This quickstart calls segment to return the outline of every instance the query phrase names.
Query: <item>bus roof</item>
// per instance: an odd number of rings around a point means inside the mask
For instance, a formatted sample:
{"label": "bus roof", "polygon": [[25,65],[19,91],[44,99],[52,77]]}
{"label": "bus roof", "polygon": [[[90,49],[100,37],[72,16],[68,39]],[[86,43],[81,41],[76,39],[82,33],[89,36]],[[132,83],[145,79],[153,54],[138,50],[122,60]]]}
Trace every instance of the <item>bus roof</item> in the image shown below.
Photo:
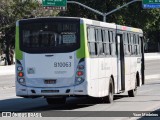
{"label": "bus roof", "polygon": [[70,19],[80,19],[80,22],[83,23],[90,25],[101,26],[102,27],[106,27],[110,28],[115,29],[126,31],[134,32],[143,33],[143,31],[141,29],[130,27],[119,25],[118,25],[114,23],[108,23],[95,20],[87,19],[88,18],[73,17],[63,17],[60,16],[56,17],[43,17],[35,18],[23,19],[19,21],[28,20],[39,19],[52,18],[62,19],[60,18],[65,19],[63,18]]}
{"label": "bus roof", "polygon": [[130,27],[119,25],[117,25],[117,29],[120,30],[133,32],[142,33],[144,32],[141,30],[142,29]]}
{"label": "bus roof", "polygon": [[115,23],[108,23],[94,20],[83,18],[81,18],[81,23],[85,23],[91,25],[97,25],[98,26],[111,28],[125,31],[134,32],[143,33],[143,31],[141,29],[137,28],[124,26],[120,25],[116,25]]}
{"label": "bus roof", "polygon": [[108,23],[94,20],[83,18],[81,18],[81,23],[84,23],[90,25],[94,25],[98,26],[111,28],[116,29],[116,24],[112,23]]}

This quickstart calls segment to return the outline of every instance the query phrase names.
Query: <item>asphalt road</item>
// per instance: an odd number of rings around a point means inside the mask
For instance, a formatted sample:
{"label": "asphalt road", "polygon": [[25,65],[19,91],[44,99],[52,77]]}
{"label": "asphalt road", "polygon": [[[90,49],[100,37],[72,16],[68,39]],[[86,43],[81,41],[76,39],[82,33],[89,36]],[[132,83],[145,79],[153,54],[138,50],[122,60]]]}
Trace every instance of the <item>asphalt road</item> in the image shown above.
{"label": "asphalt road", "polygon": [[[88,120],[90,116],[94,118],[91,119],[107,119],[103,117],[108,113],[105,111],[119,111],[118,113],[112,112],[113,116],[122,116],[121,118],[117,117],[107,118],[112,120],[113,119],[117,120],[122,119],[138,119],[136,118],[138,117],[134,118],[127,117],[130,112],[120,112],[123,111],[131,111],[132,115],[134,110],[135,111],[159,111],[160,105],[160,78],[158,79],[147,79],[146,84],[138,89],[138,93],[136,97],[130,98],[128,97],[126,93],[120,95],[116,95],[114,99],[115,99],[113,104],[108,104],[102,103],[100,99],[90,98],[82,97],[84,98],[71,98],[67,99],[67,104],[65,105],[59,104],[61,105],[48,106],[44,98],[30,99],[23,98],[17,97],[15,95],[14,78],[15,78],[14,74],[9,76],[0,76],[0,111],[18,111],[23,112],[27,111],[32,112],[40,112],[45,116],[57,116],[53,118],[56,119],[60,119],[60,117],[67,116],[71,116],[64,118],[69,120],[74,119],[78,120],[81,119],[86,119],[86,118],[82,116],[86,116]],[[151,75],[159,74],[160,72],[160,62],[159,60],[155,60],[153,61],[147,61],[146,64],[146,76]],[[61,111],[81,111],[83,112],[79,112],[74,115],[73,112],[67,113]],[[56,113],[57,110],[61,112],[63,114]],[[139,119],[147,119],[146,117],[142,117]],[[91,112],[85,112],[85,113],[82,111],[93,111]],[[100,118],[99,118],[93,116],[98,116],[99,113]],[[155,117],[156,118],[147,118],[150,119],[159,119]],[[100,113],[94,111],[101,111]]]}
{"label": "asphalt road", "polygon": [[148,60],[150,61],[146,61],[145,64],[145,74],[148,75],[160,74],[160,60]]}

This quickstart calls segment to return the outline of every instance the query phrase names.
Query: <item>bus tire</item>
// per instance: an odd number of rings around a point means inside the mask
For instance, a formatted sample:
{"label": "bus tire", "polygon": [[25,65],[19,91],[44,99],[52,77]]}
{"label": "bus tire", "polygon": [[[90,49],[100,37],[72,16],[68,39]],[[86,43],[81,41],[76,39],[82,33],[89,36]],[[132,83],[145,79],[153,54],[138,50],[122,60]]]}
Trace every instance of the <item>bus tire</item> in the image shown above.
{"label": "bus tire", "polygon": [[137,93],[137,80],[136,78],[135,85],[135,89],[129,90],[128,92],[128,96],[131,97],[135,97]]}
{"label": "bus tire", "polygon": [[108,91],[108,97],[107,95],[104,99],[106,103],[112,103],[113,102],[113,98],[114,96],[113,95],[114,87],[112,78],[110,78],[109,86]]}
{"label": "bus tire", "polygon": [[59,104],[65,104],[66,102],[66,97],[61,97],[63,98],[46,98],[46,100],[48,104],[48,105]]}

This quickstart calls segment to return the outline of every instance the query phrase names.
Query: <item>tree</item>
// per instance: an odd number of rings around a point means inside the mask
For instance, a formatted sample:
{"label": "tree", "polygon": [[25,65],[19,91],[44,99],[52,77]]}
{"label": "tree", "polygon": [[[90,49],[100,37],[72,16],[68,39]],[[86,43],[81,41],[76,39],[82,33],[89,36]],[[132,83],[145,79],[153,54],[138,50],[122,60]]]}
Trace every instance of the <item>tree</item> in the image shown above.
{"label": "tree", "polygon": [[0,23],[1,23],[0,27],[0,31],[2,34],[1,38],[0,36],[0,41],[2,46],[1,46],[5,52],[6,53],[6,57],[8,65],[10,65],[12,64],[12,60],[10,59],[13,59],[11,53],[12,49],[14,49],[15,44],[15,24],[17,20],[29,18],[33,17],[50,16],[54,16],[59,12],[57,11],[47,10],[47,9],[45,10],[38,1],[28,0],[10,0],[4,1],[6,0],[2,1],[1,0],[0,7]]}
{"label": "tree", "polygon": [[[142,6],[142,2],[136,2],[115,12],[108,16],[107,17],[107,22],[115,23],[117,24],[135,27],[137,28],[141,28],[144,32],[144,34],[145,38],[149,40],[153,43],[155,42],[156,43],[160,41],[160,22],[159,24],[160,18],[160,9],[143,9]],[[84,0],[80,0],[81,3],[91,7],[102,12],[108,12],[132,0],[91,0],[88,1]],[[96,14],[84,8],[77,5],[70,4],[66,7],[68,7],[68,10],[65,12],[61,12],[60,15],[67,16],[83,17],[102,21],[102,16]],[[80,1],[76,0],[74,0],[78,2]]]}
{"label": "tree", "polygon": [[[68,4],[67,9],[67,11],[63,12],[56,11],[45,9],[42,6],[38,1],[34,0],[1,0],[0,5],[0,30],[1,34],[0,41],[2,47],[5,51],[7,58],[8,64],[11,64],[10,58],[9,56],[10,50],[14,48],[15,38],[15,22],[18,20],[25,18],[35,17],[50,16],[55,16],[57,15],[62,16],[83,17],[102,21],[103,20],[102,16],[101,16],[90,11],[78,5],[74,4]],[[159,42],[160,36],[160,22],[159,24],[160,18],[160,9],[142,9],[142,7],[141,2],[136,2],[108,16],[107,17],[107,22],[109,22],[123,25],[135,27],[143,29],[145,37],[151,41],[156,43]],[[81,0],[80,2],[86,5],[98,10],[102,12],[108,12],[130,1],[131,0]],[[78,2],[80,1],[78,0],[74,0]]]}

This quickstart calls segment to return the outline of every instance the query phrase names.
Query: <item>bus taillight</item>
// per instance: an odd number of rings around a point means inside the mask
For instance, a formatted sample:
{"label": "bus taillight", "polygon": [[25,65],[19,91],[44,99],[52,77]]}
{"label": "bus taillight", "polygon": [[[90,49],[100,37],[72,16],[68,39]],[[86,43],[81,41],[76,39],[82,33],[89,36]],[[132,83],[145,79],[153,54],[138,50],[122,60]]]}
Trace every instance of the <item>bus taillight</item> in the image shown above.
{"label": "bus taillight", "polygon": [[18,75],[19,77],[23,77],[24,76],[23,72],[19,72]]}
{"label": "bus taillight", "polygon": [[83,65],[79,65],[78,68],[79,70],[83,70],[84,68],[84,66]]}
{"label": "bus taillight", "polygon": [[85,81],[85,59],[83,58],[81,59],[80,59],[78,64],[77,67],[75,78],[75,83],[76,85],[80,84]]}
{"label": "bus taillight", "polygon": [[83,74],[83,72],[82,71],[78,71],[77,74],[77,76],[82,76]]}

